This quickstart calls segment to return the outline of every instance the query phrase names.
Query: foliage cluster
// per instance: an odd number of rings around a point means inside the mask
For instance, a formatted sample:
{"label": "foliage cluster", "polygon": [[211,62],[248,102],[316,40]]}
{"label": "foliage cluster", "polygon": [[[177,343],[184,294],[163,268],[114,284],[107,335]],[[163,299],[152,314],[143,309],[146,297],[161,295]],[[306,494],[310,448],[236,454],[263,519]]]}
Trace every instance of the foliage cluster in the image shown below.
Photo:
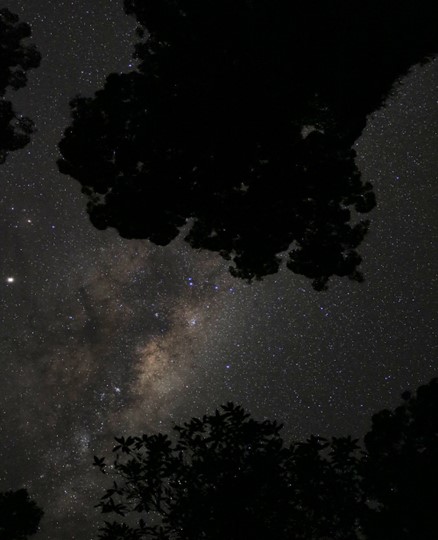
{"label": "foliage cluster", "polygon": [[33,131],[33,122],[28,118],[15,113],[12,102],[5,97],[8,90],[17,90],[25,86],[27,81],[26,71],[39,66],[41,57],[35,46],[26,42],[32,33],[28,23],[20,22],[18,16],[12,13],[7,9],[0,9],[0,164],[4,163],[9,152],[23,148],[30,140],[30,135]]}
{"label": "foliage cluster", "polygon": [[403,394],[404,403],[393,411],[384,410],[374,416],[371,429],[361,447],[350,437],[325,439],[317,437],[287,445],[280,436],[281,425],[270,421],[255,421],[242,407],[229,403],[214,413],[176,427],[173,439],[161,433],[116,439],[115,459],[109,467],[103,458],[95,457],[95,466],[115,479],[98,504],[104,514],[116,514],[120,519],[104,523],[99,539],[104,540],[202,540],[270,539],[275,540],[381,540],[392,538],[411,540],[436,538],[436,518],[438,470],[438,378],[427,385],[419,388],[416,395]]}
{"label": "foliage cluster", "polygon": [[158,245],[167,245],[189,223],[186,240],[193,248],[214,251],[230,262],[230,273],[247,281],[277,272],[284,259],[289,270],[309,277],[317,290],[325,289],[330,276],[339,275],[362,281],[358,248],[368,230],[367,220],[357,221],[357,213],[367,213],[376,205],[371,183],[363,181],[355,162],[354,142],[360,137],[368,116],[382,105],[394,86],[413,64],[424,61],[438,50],[436,26],[438,3],[424,1],[414,6],[411,1],[349,0],[298,2],[282,0],[125,0],[125,10],[139,21],[139,41],[134,52],[139,68],[133,73],[109,75],[105,87],[92,98],[77,98],[71,102],[73,120],[60,144],[59,170],[79,181],[88,197],[88,211],[93,224],[100,229],[115,227],[124,238],[146,238]]}
{"label": "foliage cluster", "polygon": [[20,489],[16,491],[9,491],[0,493],[0,540],[26,540],[29,535],[35,534],[38,530],[39,523],[44,513],[29,496],[28,491],[24,489]]}

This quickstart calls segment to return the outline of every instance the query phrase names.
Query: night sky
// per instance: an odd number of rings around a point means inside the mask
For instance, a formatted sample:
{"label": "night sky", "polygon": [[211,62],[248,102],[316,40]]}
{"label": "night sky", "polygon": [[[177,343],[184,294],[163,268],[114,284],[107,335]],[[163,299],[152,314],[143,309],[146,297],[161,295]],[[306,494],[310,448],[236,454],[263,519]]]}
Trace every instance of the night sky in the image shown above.
{"label": "night sky", "polygon": [[58,143],[70,121],[68,101],[78,93],[89,95],[103,86],[106,74],[136,69],[131,57],[136,22],[123,14],[122,0],[12,0],[1,3],[32,25],[32,40],[43,55],[41,66],[29,73],[28,87],[10,96],[17,110],[34,120],[38,129],[27,148],[11,154],[0,168],[0,285],[1,289],[0,364],[0,491],[25,487],[45,511],[37,539],[91,540],[99,512],[92,507],[103,493],[102,476],[92,468],[92,455],[110,453],[113,436],[168,429],[174,423],[209,412],[230,400],[243,405],[257,418],[284,421],[284,438],[304,439],[311,434],[324,436],[348,434],[359,436],[367,431],[372,413],[397,404],[402,390],[413,389],[438,375],[437,349],[438,129],[438,60],[417,68],[398,86],[387,106],[373,115],[356,147],[363,177],[374,184],[379,206],[370,214],[371,230],[360,250],[366,282],[362,284],[339,278],[330,280],[328,293],[313,291],[310,281],[287,270],[248,285],[229,275],[226,262],[209,252],[196,252],[179,239],[163,249],[144,241],[121,240],[115,231],[98,232],[89,222],[78,182],[57,173]]}

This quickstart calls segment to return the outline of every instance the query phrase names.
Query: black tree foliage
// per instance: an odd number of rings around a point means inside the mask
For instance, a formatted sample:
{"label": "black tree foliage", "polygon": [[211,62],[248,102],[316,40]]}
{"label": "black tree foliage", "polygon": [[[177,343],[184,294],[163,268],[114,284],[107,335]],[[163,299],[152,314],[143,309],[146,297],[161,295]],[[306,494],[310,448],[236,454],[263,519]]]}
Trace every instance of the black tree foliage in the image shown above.
{"label": "black tree foliage", "polygon": [[33,131],[33,121],[16,113],[11,102],[5,96],[8,90],[17,90],[25,86],[27,81],[26,71],[39,66],[41,57],[35,46],[25,43],[31,34],[30,26],[24,22],[20,22],[18,16],[5,9],[0,9],[0,164],[4,163],[9,152],[22,148],[30,141],[30,135]]}
{"label": "black tree foliage", "polygon": [[37,505],[34,501],[30,499],[27,490],[22,489],[15,491],[9,491],[0,493],[0,540],[25,540],[31,535],[35,534],[38,530],[39,523],[44,513]]}
{"label": "black tree foliage", "polygon": [[430,540],[438,538],[437,510],[438,504],[438,379],[434,379],[427,385],[420,387],[414,397],[407,391],[402,396],[404,403],[393,411],[384,410],[374,416],[371,431],[365,437],[367,456],[365,467],[366,490],[370,499],[376,503],[374,511],[370,512],[365,527],[371,539],[382,540],[395,537],[399,540]]}
{"label": "black tree foliage", "polygon": [[280,0],[125,0],[125,11],[138,19],[140,42],[136,45],[137,71],[127,74],[112,74],[94,98],[72,100],[73,121],[60,144],[59,170],[79,181],[88,197],[88,212],[96,228],[115,227],[124,238],[146,238],[159,245],[167,245],[188,223],[190,228],[186,238],[192,247],[215,251],[232,263],[231,274],[249,280],[277,272],[284,257],[290,270],[312,278],[315,289],[325,289],[330,276],[338,275],[361,281],[359,246],[368,230],[368,221],[355,222],[355,212],[368,213],[376,203],[371,184],[363,182],[356,166],[353,145],[363,131],[367,115],[381,107],[393,87],[413,64],[426,60],[438,50],[438,3],[421,0],[415,4],[410,0],[347,0],[300,2]]}
{"label": "black tree foliage", "polygon": [[117,514],[117,521],[106,521],[99,534],[100,540],[199,540],[203,539],[216,540],[387,540],[431,540],[437,538],[436,510],[438,503],[438,378],[419,388],[416,395],[403,394],[404,404],[392,411],[384,410],[374,416],[371,431],[365,436],[363,449],[359,450],[357,442],[349,437],[326,439],[312,437],[304,443],[296,442],[286,445],[280,435],[281,425],[267,420],[259,423],[240,407],[229,403],[213,415],[193,419],[181,426],[176,426],[174,437],[161,434],[116,439],[115,460],[107,466],[104,458],[95,457],[95,466],[114,480],[98,505],[104,514]]}
{"label": "black tree foliage", "polygon": [[[323,439],[313,437],[305,443],[296,443],[286,447],[279,433],[282,426],[270,421],[257,422],[241,408],[230,403],[222,407],[222,411],[175,427],[176,443],[163,434],[117,439],[116,456],[112,469],[116,479],[99,504],[103,513],[115,513],[121,517],[118,521],[106,522],[99,537],[105,540],[127,539],[182,540],[239,540],[246,538],[253,540],[311,539],[333,538],[345,540],[355,538],[361,501],[356,485],[357,445],[351,438],[333,439],[330,444]],[[105,459],[95,457],[95,465],[106,473]]]}

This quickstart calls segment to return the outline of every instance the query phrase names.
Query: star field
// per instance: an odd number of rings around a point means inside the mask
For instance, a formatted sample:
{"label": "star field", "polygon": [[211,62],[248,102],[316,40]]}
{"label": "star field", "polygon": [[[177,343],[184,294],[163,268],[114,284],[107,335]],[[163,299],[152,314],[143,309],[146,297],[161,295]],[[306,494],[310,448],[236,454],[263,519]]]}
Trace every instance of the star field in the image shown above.
{"label": "star field", "polygon": [[0,411],[1,455],[0,490],[27,488],[45,512],[37,540],[90,540],[94,533],[99,513],[93,507],[102,493],[101,477],[92,469],[92,457],[110,451],[113,436],[168,429],[172,424],[211,411],[228,400],[241,404],[259,418],[277,419],[285,423],[284,436],[300,439],[311,435],[364,434],[373,412],[396,405],[403,389],[413,389],[437,375],[438,177],[438,60],[413,69],[384,108],[373,115],[356,147],[362,175],[374,184],[379,206],[370,214],[371,230],[360,250],[365,284],[333,278],[328,292],[315,292],[307,280],[286,270],[250,285],[231,277],[223,260],[207,252],[196,252],[179,240],[162,249],[146,242],[122,240],[114,231],[99,232],[89,223],[79,185],[56,171],[57,144],[69,122],[69,101],[78,93],[89,95],[102,86],[107,74],[135,69],[131,56],[136,21],[124,15],[121,1],[86,0],[62,1],[10,0],[5,5],[32,26],[32,41],[42,53],[42,65],[30,73],[27,87],[12,96],[15,108],[35,121],[37,130],[27,148],[11,154],[0,168],[0,228],[2,237],[0,263]]}

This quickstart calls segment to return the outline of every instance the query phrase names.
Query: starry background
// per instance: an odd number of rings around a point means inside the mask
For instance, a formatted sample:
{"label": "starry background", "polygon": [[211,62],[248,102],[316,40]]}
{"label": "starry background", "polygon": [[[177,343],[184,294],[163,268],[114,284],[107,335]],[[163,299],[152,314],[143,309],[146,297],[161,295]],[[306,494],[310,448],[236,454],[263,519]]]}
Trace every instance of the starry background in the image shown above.
{"label": "starry background", "polygon": [[98,515],[93,506],[103,492],[101,476],[91,466],[93,454],[109,453],[114,435],[168,430],[172,423],[210,412],[227,400],[242,404],[258,419],[277,419],[285,423],[284,438],[303,439],[310,435],[363,435],[369,427],[372,412],[397,405],[401,391],[414,388],[438,375],[437,349],[438,125],[438,60],[414,69],[398,86],[387,106],[373,115],[356,146],[362,175],[374,184],[379,206],[371,214],[371,230],[361,249],[365,284],[333,278],[328,292],[316,293],[307,280],[286,270],[250,285],[229,276],[226,263],[213,254],[196,252],[179,240],[162,249],[147,242],[121,240],[114,231],[99,232],[89,222],[78,183],[56,172],[57,144],[69,122],[69,100],[78,93],[89,95],[102,86],[107,74],[135,69],[131,56],[136,23],[123,14],[122,0],[10,0],[1,3],[32,25],[32,40],[43,55],[41,66],[29,74],[28,86],[11,96],[17,110],[35,120],[38,129],[27,148],[11,154],[0,170],[0,479],[0,490],[27,488],[45,512],[37,540],[92,540]]}

